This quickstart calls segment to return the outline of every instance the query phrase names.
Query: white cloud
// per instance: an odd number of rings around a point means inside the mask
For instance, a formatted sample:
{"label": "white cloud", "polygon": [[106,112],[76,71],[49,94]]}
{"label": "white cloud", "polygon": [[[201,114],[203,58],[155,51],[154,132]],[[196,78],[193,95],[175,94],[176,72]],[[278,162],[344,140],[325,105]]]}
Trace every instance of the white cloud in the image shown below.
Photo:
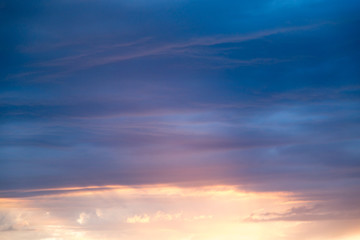
{"label": "white cloud", "polygon": [[149,223],[150,221],[150,217],[146,214],[142,215],[135,215],[131,217],[127,218],[126,222],[129,223]]}
{"label": "white cloud", "polygon": [[82,225],[87,223],[90,218],[90,215],[84,212],[82,212],[81,214],[80,212],[79,218],[78,216],[77,222]]}

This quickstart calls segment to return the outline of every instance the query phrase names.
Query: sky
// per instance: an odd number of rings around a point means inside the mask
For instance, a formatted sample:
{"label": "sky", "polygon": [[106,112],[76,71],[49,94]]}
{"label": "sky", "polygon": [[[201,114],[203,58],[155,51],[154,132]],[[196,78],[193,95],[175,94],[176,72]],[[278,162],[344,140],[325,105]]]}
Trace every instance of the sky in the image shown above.
{"label": "sky", "polygon": [[360,240],[360,3],[356,0],[230,0],[226,1],[204,0],[38,0],[32,1],[0,0],[0,239],[9,240],[138,240],[143,239],[178,240]]}

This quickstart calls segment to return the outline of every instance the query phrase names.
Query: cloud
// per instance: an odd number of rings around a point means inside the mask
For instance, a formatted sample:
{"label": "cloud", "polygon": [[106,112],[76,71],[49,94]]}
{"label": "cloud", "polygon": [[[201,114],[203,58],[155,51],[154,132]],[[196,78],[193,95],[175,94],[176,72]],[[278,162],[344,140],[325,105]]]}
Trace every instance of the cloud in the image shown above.
{"label": "cloud", "polygon": [[30,231],[35,230],[30,226],[30,221],[29,214],[27,214],[21,211],[15,213],[11,211],[3,209],[1,209],[0,216],[0,232],[15,231]]}
{"label": "cloud", "polygon": [[[187,56],[192,57],[191,50],[193,48],[208,47],[223,44],[240,43],[263,38],[269,36],[296,31],[304,31],[318,27],[319,27],[319,24],[314,25],[302,26],[281,28],[262,31],[236,36],[214,36],[195,38],[184,42],[174,43],[165,43],[160,46],[152,45],[138,45],[143,43],[142,39],[129,43],[100,46],[94,49],[85,50],[81,55],[69,56],[40,63],[36,63],[34,67],[44,67],[61,66],[70,67],[71,71],[84,69],[108,64],[140,58],[163,55],[182,55],[184,52]],[[232,63],[245,65],[254,64],[260,64],[269,61],[269,59],[260,59],[242,60],[236,59],[232,60],[220,59],[217,56],[209,58],[214,60],[218,59],[218,63],[229,61]],[[125,47],[126,51],[122,53],[115,53],[121,48]],[[76,66],[74,70],[74,65]]]}
{"label": "cloud", "polygon": [[[331,226],[331,232],[339,239],[356,235],[359,231],[354,228],[360,216],[355,214],[349,209],[334,208],[330,200],[303,200],[298,196],[283,192],[252,192],[240,190],[235,186],[230,185],[197,187],[190,186],[178,187],[167,185],[148,185],[146,186],[113,186],[105,191],[90,187],[87,191],[79,192],[72,192],[30,197],[26,199],[1,199],[1,208],[7,207],[7,212],[13,216],[22,216],[21,220],[30,219],[28,227],[37,231],[25,231],[28,239],[49,238],[64,238],[74,240],[81,238],[91,239],[116,239],[120,236],[130,239],[138,239],[147,235],[151,234],[159,239],[169,239],[169,232],[174,239],[180,239],[190,235],[205,239],[224,236],[231,239],[240,236],[255,238],[261,228],[263,234],[271,239],[278,239],[280,231],[282,238],[302,239],[306,237],[325,236],[318,233]],[[7,236],[11,239],[22,239],[21,231],[5,231],[2,236]],[[11,221],[7,217],[5,221],[7,225]]]}
{"label": "cloud", "polygon": [[[340,220],[340,216],[338,214],[334,214],[334,212],[325,211],[321,211],[322,209],[318,206],[314,206],[310,207],[306,206],[302,206],[300,207],[295,207],[281,213],[273,212],[254,213],[245,219],[245,221],[251,221],[255,222],[262,221],[309,221],[330,220],[335,218]],[[341,218],[347,218],[350,217],[346,215]]]}
{"label": "cloud", "polygon": [[76,221],[81,225],[86,224],[88,221],[90,217],[90,215],[84,212],[80,213],[80,214],[78,218]]}
{"label": "cloud", "polygon": [[[359,235],[354,226],[358,223],[360,195],[359,140],[360,132],[359,115],[359,2],[350,1],[340,6],[337,1],[300,1],[289,3],[274,1],[199,1],[120,2],[116,1],[41,1],[34,3],[7,1],[0,4],[3,16],[0,28],[5,38],[0,40],[4,49],[0,79],[0,205],[4,212],[0,237],[6,239],[127,239],[132,240],[152,236],[157,239],[209,239],[208,231],[222,239],[242,238],[247,239],[306,239],[313,240],[350,238]],[[190,193],[184,189],[215,186],[221,184],[232,188],[216,194],[194,190]],[[286,202],[261,201],[261,196],[280,191],[287,196]],[[165,188],[148,189],[160,185],[171,185],[173,189]],[[145,224],[128,224],[127,219],[134,222],[149,221]],[[326,226],[334,230],[322,236],[320,231],[326,232]],[[258,200],[247,202],[255,194]]]}
{"label": "cloud", "polygon": [[149,223],[150,219],[150,217],[146,214],[142,215],[144,216],[139,215],[135,215],[132,217],[128,217],[126,220],[127,223]]}

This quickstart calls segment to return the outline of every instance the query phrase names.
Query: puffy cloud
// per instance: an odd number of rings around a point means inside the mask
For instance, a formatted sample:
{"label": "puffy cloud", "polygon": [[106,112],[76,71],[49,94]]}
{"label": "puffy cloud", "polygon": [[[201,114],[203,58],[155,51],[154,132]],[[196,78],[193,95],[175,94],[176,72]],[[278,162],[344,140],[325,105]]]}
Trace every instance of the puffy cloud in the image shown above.
{"label": "puffy cloud", "polygon": [[84,212],[80,213],[80,214],[77,220],[76,221],[81,225],[86,224],[90,217],[90,215]]}
{"label": "puffy cloud", "polygon": [[146,214],[142,215],[144,216],[139,215],[135,215],[132,217],[128,217],[126,220],[127,223],[149,223],[150,221],[150,217]]}

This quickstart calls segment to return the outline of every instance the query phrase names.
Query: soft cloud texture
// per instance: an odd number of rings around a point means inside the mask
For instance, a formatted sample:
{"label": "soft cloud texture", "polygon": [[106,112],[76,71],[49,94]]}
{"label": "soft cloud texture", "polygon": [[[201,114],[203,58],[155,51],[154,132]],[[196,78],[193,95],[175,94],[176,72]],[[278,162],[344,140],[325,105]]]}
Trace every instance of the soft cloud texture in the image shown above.
{"label": "soft cloud texture", "polygon": [[[0,1],[1,58],[0,88],[0,238],[23,239],[107,239],[126,236],[130,239],[143,239],[139,229],[145,234],[159,234],[157,239],[214,239],[205,230],[206,223],[218,230],[215,235],[222,239],[240,239],[236,221],[241,221],[245,239],[315,239],[354,240],[358,235],[360,191],[359,60],[359,1],[287,1],[269,0],[243,1],[141,1]],[[239,215],[230,211],[222,217],[211,211],[195,211],[198,205],[200,210],[203,197],[196,197],[192,206],[181,194],[180,199],[164,194],[149,203],[147,189],[153,186],[170,186],[181,191],[219,185],[251,194],[280,193],[290,196],[271,206],[261,201],[254,209],[251,202],[243,202],[249,209]],[[136,193],[134,205],[117,197],[112,198],[119,186],[126,189],[141,188],[146,194]],[[207,207],[235,206],[222,199],[212,203]],[[171,224],[169,228],[152,228],[152,224]],[[176,221],[189,223],[176,229],[172,225]],[[112,214],[104,206],[118,204]],[[193,227],[191,221],[205,221]],[[253,235],[261,230],[270,234]],[[160,209],[161,203],[169,208]],[[271,229],[282,229],[275,233]]]}

